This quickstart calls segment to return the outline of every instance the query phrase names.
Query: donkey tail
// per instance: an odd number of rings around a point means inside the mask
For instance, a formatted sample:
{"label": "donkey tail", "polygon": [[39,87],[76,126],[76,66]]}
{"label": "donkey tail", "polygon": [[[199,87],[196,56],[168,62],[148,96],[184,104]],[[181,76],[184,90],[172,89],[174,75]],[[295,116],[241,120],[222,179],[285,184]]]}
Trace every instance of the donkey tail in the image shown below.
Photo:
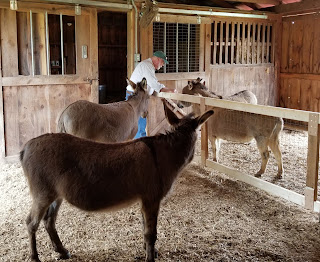
{"label": "donkey tail", "polygon": [[66,133],[66,131],[63,119],[63,114],[61,114],[59,118],[57,128],[57,132],[62,133]]}
{"label": "donkey tail", "polygon": [[284,124],[284,123],[283,119],[279,117],[280,118],[276,118],[276,123],[274,127],[270,136],[271,139],[273,140],[279,137],[279,135],[283,128]]}

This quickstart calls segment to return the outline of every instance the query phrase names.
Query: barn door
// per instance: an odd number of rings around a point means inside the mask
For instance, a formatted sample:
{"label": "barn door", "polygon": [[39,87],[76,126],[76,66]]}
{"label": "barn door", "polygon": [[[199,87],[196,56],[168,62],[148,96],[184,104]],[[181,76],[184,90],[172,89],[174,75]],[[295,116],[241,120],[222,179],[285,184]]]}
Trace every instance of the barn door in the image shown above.
{"label": "barn door", "polygon": [[17,155],[27,141],[42,134],[56,131],[57,120],[61,112],[71,103],[81,99],[98,102],[98,54],[97,13],[95,9],[87,8],[82,8],[81,15],[75,15],[74,8],[68,8],[58,5],[43,5],[43,8],[35,7],[30,3],[19,7],[18,11],[13,11],[0,5],[1,18],[1,63],[2,75],[1,79],[0,134],[1,160],[17,159]]}

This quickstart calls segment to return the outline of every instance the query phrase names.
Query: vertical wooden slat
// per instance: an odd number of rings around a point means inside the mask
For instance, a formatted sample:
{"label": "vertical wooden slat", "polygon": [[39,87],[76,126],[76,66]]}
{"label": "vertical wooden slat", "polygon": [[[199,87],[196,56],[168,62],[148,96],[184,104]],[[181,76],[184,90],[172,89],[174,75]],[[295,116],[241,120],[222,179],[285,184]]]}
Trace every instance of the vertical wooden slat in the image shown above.
{"label": "vertical wooden slat", "polygon": [[[90,37],[88,33],[90,32],[90,19],[89,15],[83,15],[79,16],[75,16],[76,22],[75,28],[77,40],[76,43],[76,51],[77,49],[76,56],[76,62],[77,74],[85,76],[89,75],[88,74],[88,69],[90,69],[90,61],[91,53],[89,53],[90,47],[90,41],[89,37]],[[82,58],[82,46],[87,46],[88,50],[88,58]]]}
{"label": "vertical wooden slat", "polygon": [[261,57],[260,59],[261,53],[261,23],[258,23],[258,27],[257,40],[257,63],[260,64],[261,62]]}
{"label": "vertical wooden slat", "polygon": [[18,71],[18,54],[17,35],[16,12],[9,9],[1,9],[1,35],[2,63],[3,67],[2,68],[3,77],[18,76],[19,72]]}
{"label": "vertical wooden slat", "polygon": [[210,61],[211,43],[211,24],[206,24],[205,27],[205,79],[207,82],[209,86],[211,86],[210,71]]}
{"label": "vertical wooden slat", "polygon": [[[320,30],[319,26],[314,26],[314,33],[313,44],[314,42],[312,53],[313,51],[313,60],[312,69],[312,73],[316,74],[320,74],[320,50],[319,46],[320,40]],[[319,25],[320,23],[320,18],[318,14],[314,19],[314,25]]]}
{"label": "vertical wooden slat", "polygon": [[135,17],[134,10],[129,10],[131,11],[127,12],[127,76],[131,76],[132,73],[134,69],[134,62],[135,44],[135,29],[134,31],[135,25]]}
{"label": "vertical wooden slat", "polygon": [[269,55],[270,53],[270,29],[271,25],[272,24],[268,23],[267,28],[267,45],[266,43],[267,48],[266,59],[266,63],[269,63],[270,61]]}
{"label": "vertical wooden slat", "polygon": [[234,50],[235,40],[234,42],[235,38],[235,24],[233,21],[231,24],[231,59],[230,63],[233,64],[234,64]]}
{"label": "vertical wooden slat", "polygon": [[[207,123],[204,123],[201,127],[201,165],[203,168],[206,164],[206,160],[208,159],[208,132]],[[205,98],[203,97],[201,98],[200,99],[200,108],[201,114],[205,113]]]}
{"label": "vertical wooden slat", "polygon": [[266,27],[267,25],[263,23],[262,26],[263,27],[262,34],[262,49],[261,62],[264,63],[266,62],[264,57],[265,53],[265,45],[266,47],[265,43],[266,45],[265,41],[266,41],[265,37],[266,31]]}
{"label": "vertical wooden slat", "polygon": [[282,33],[281,56],[281,72],[286,73],[284,72],[288,72],[289,64],[289,34],[290,30],[289,22],[285,21],[282,24]]}
{"label": "vertical wooden slat", "polygon": [[256,31],[257,23],[252,23],[253,28],[252,35],[252,58],[251,62],[252,64],[256,64],[257,62],[256,44]]}
{"label": "vertical wooden slat", "polygon": [[213,64],[216,64],[217,58],[216,56],[217,52],[217,21],[214,21],[214,34],[213,49],[214,47],[213,54]]}
{"label": "vertical wooden slat", "polygon": [[34,41],[34,51],[35,71],[35,75],[46,75],[47,73],[47,68],[46,45],[45,16],[43,13],[34,13],[33,16],[33,27],[34,35],[33,33]]}
{"label": "vertical wooden slat", "polygon": [[319,128],[318,130],[319,124],[318,126],[319,120],[319,114],[317,113],[310,113],[309,117],[308,130],[308,145],[307,168],[307,173],[306,186],[310,188],[314,189],[314,193],[313,198],[307,199],[306,197],[306,206],[311,206],[311,202],[313,203],[317,198],[318,171],[319,161]]}
{"label": "vertical wooden slat", "polygon": [[[313,56],[312,52],[313,50],[313,46],[314,42],[313,41],[315,28],[314,30],[314,19],[306,18],[303,27],[303,35],[301,57],[301,73],[305,73],[307,74],[312,72]],[[318,50],[320,47],[317,42],[316,45],[318,46]]]}
{"label": "vertical wooden slat", "polygon": [[[246,64],[250,64],[251,63],[250,54],[252,49],[251,48],[251,24],[253,23],[248,23],[247,32],[247,47],[246,52],[247,50],[246,55]],[[251,53],[251,57],[252,59],[252,55]]]}
{"label": "vertical wooden slat", "polygon": [[228,64],[228,57],[229,41],[229,28],[230,22],[228,21],[226,21],[225,24],[226,29],[225,34],[225,62],[223,63]]}
{"label": "vertical wooden slat", "polygon": [[[5,140],[4,123],[4,105],[3,94],[2,75],[2,63],[0,63],[0,157],[2,160],[6,156],[5,153]],[[0,48],[0,61],[2,61],[2,51]],[[0,14],[0,20],[2,17],[0,12]]]}
{"label": "vertical wooden slat", "polygon": [[[271,27],[272,31],[271,38],[271,50],[270,57],[271,55],[270,59],[271,61],[269,62],[274,63],[275,61],[275,46],[276,42],[275,37],[276,39],[275,35],[276,37],[275,32],[275,24],[272,24]],[[283,37],[281,35],[281,33],[280,31],[279,37]]]}
{"label": "vertical wooden slat", "polygon": [[220,30],[219,45],[219,64],[222,64],[222,58],[223,42],[223,23],[224,22],[220,21]]}
{"label": "vertical wooden slat", "polygon": [[[205,38],[206,33],[205,28],[206,30],[205,24],[200,24],[200,44],[199,61],[199,71],[202,72],[205,70],[205,64],[204,60],[205,54]],[[211,43],[210,46],[211,48]]]}
{"label": "vertical wooden slat", "polygon": [[98,26],[97,9],[93,8],[91,9],[90,10],[90,33],[89,37],[90,41],[90,49],[91,56],[89,56],[90,60],[91,78],[92,79],[91,86],[91,101],[97,103],[99,102],[99,88],[98,90],[99,83],[98,79],[99,75],[98,56]]}
{"label": "vertical wooden slat", "polygon": [[236,64],[239,64],[240,62],[240,22],[237,22],[237,43],[236,58]]}
{"label": "vertical wooden slat", "polygon": [[246,24],[244,21],[242,24],[242,47],[241,58],[242,64],[245,64],[245,36]]}
{"label": "vertical wooden slat", "polygon": [[281,61],[281,53],[282,51],[280,47],[282,46],[282,19],[281,15],[279,15],[276,21],[273,25],[273,49],[274,69],[275,78],[274,81],[274,87],[276,90],[276,92],[274,92],[275,96],[275,106],[279,106],[280,102],[280,85],[281,67],[280,69]]}

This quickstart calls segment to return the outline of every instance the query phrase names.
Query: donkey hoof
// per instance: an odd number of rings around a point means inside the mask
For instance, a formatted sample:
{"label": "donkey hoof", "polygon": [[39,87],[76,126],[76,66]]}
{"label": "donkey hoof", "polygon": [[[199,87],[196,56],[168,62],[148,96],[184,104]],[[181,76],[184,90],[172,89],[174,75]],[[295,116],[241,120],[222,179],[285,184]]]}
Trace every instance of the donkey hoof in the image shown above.
{"label": "donkey hoof", "polygon": [[70,252],[65,253],[61,254],[60,254],[58,258],[55,260],[65,260],[71,258],[71,256]]}
{"label": "donkey hoof", "polygon": [[41,260],[37,257],[30,257],[31,262],[41,262]]}
{"label": "donkey hoof", "polygon": [[257,173],[253,176],[260,178],[262,174],[263,173],[258,173],[260,172]]}

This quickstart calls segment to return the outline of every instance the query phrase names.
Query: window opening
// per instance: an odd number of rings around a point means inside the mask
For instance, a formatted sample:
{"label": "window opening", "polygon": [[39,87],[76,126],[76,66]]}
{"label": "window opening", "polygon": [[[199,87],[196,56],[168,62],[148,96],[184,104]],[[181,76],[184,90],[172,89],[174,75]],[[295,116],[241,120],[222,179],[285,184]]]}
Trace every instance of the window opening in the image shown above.
{"label": "window opening", "polygon": [[273,30],[272,23],[242,22],[214,21],[212,25],[211,64],[252,64],[273,63],[274,60],[273,55],[273,35],[272,28]]}
{"label": "window opening", "polygon": [[76,74],[75,35],[75,16],[56,15],[44,13],[35,13],[31,11],[29,12],[17,12],[17,30],[18,52],[18,57],[19,75],[33,76],[36,75],[61,74]]}
{"label": "window opening", "polygon": [[193,24],[172,23],[160,22],[155,22],[153,25],[153,51],[161,50],[165,52],[170,63],[158,71],[161,73],[193,72],[199,71],[200,33],[200,26]]}

